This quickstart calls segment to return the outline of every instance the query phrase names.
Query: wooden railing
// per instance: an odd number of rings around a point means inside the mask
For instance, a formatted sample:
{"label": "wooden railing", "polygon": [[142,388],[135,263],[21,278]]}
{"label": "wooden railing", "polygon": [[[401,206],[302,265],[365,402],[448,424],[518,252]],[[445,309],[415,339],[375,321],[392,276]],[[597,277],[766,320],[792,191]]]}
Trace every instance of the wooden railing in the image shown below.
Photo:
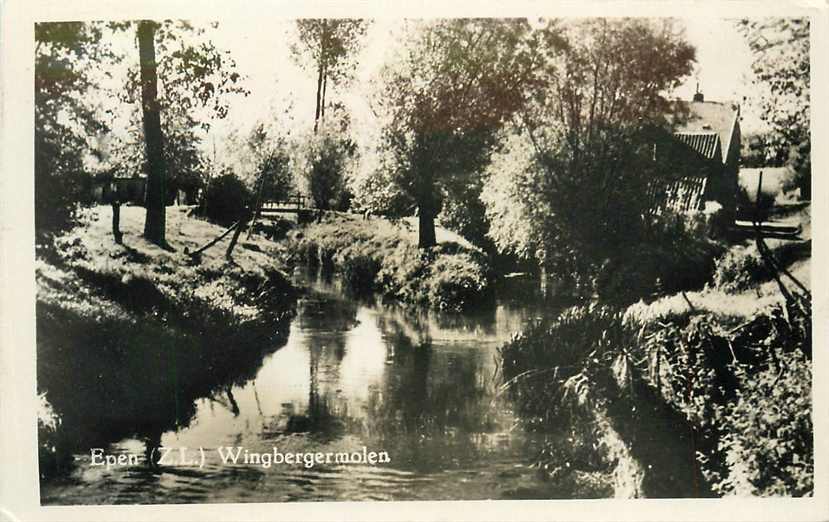
{"label": "wooden railing", "polygon": [[302,194],[295,194],[277,199],[271,199],[263,200],[260,207],[260,211],[285,211],[289,212],[303,210],[301,209],[309,208],[310,198]]}

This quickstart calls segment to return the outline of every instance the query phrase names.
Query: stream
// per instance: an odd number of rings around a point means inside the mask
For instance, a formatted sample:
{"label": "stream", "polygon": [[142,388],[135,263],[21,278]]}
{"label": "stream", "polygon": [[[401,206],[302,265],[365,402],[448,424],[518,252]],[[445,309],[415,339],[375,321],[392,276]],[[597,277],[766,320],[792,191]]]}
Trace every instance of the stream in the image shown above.
{"label": "stream", "polygon": [[[294,274],[296,284],[307,289],[299,300],[286,345],[267,353],[254,378],[196,400],[189,424],[163,432],[155,443],[165,455],[157,468],[146,464],[147,441],[135,436],[112,442],[95,453],[75,453],[75,467],[69,476],[44,482],[41,487],[42,504],[115,504],[361,500],[443,500],[553,498],[562,496],[532,466],[541,448],[544,434],[527,434],[518,423],[508,399],[498,391],[497,348],[546,306],[534,293],[530,284],[509,283],[510,291],[501,290],[494,306],[482,312],[459,315],[420,310],[351,297],[334,280],[298,271]],[[358,457],[349,462],[335,460],[341,454]],[[369,462],[368,453],[375,453],[381,462]],[[286,462],[289,454],[302,462]]]}

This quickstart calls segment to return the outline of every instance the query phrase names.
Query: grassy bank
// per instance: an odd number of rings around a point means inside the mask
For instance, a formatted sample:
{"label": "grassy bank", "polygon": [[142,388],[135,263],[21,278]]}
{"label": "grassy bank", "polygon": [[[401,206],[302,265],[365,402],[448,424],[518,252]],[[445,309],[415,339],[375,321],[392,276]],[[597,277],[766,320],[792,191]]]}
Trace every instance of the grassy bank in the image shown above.
{"label": "grassy bank", "polygon": [[485,254],[458,235],[441,228],[437,230],[437,246],[430,249],[417,249],[417,225],[411,218],[393,222],[383,218],[373,217],[368,219],[348,214],[328,213],[320,223],[310,224],[289,234],[288,248],[296,254],[298,260],[316,266],[339,271],[347,285],[357,293],[379,291],[385,296],[405,303],[426,305],[442,310],[461,311],[481,303],[488,295],[491,281]]}
{"label": "grassy bank", "polygon": [[285,342],[295,299],[293,287],[273,261],[282,256],[279,246],[263,239],[241,240],[230,263],[223,258],[229,237],[206,251],[195,261],[187,254],[220,234],[223,228],[189,217],[187,208],[170,208],[167,213],[168,250],[146,242],[141,236],[145,211],[134,207],[122,208],[121,229],[124,233],[123,245],[116,244],[111,235],[109,207],[98,207],[85,216],[82,225],[38,248],[36,264],[38,389],[44,401],[44,414],[40,420],[41,476],[51,476],[69,468],[72,453],[133,435],[152,442],[164,431],[190,422],[194,400],[228,388],[232,383],[251,377],[262,357]]}
{"label": "grassy bank", "polygon": [[[594,305],[571,308],[557,317],[533,324],[500,349],[507,386],[529,428],[559,429],[571,442],[548,447],[541,463],[553,469],[552,480],[578,482],[579,474],[594,474],[619,496],[810,495],[813,487],[813,432],[811,414],[811,303],[807,294],[788,278],[780,279],[791,299],[787,299],[770,271],[763,265],[752,241],[736,242],[718,262],[713,278],[703,290],[666,296],[649,303],[640,302],[628,307]],[[799,241],[767,240],[779,264],[808,288],[811,246],[807,207],[795,218],[804,221],[803,233]]]}

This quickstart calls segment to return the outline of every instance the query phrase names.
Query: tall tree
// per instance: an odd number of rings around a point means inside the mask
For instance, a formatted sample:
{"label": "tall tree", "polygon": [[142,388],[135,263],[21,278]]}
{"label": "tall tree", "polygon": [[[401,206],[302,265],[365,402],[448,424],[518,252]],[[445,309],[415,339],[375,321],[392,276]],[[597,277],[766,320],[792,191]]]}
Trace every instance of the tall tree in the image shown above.
{"label": "tall tree", "polygon": [[391,169],[391,178],[417,207],[419,218],[419,247],[426,248],[435,245],[435,218],[441,209],[444,198],[454,185],[462,185],[484,168],[500,127],[526,102],[526,94],[537,86],[538,70],[545,48],[532,34],[526,20],[455,19],[419,23],[414,28],[414,36],[397,61],[390,64],[382,71],[379,108],[383,127],[381,146],[391,153],[386,166]]}
{"label": "tall tree", "polygon": [[[235,71],[235,63],[227,52],[217,49],[203,28],[195,27],[184,21],[142,22],[138,24],[140,67],[128,70],[125,88],[116,93],[118,99],[132,108],[126,136],[122,136],[115,163],[116,168],[123,172],[148,172],[147,217],[144,236],[163,245],[165,204],[170,200],[170,188],[190,190],[203,184],[207,161],[199,147],[214,120],[227,116],[229,94],[249,94],[242,86],[242,77]],[[136,25],[132,21],[109,24],[116,30],[130,30]],[[163,175],[159,177],[159,165],[163,165]],[[155,94],[154,103],[146,97]],[[155,123],[159,124],[156,136]]]}
{"label": "tall tree", "polygon": [[166,173],[157,86],[157,68],[155,46],[156,23],[151,21],[141,21],[138,25],[138,35],[142,100],[143,124],[145,139],[148,171],[146,202],[146,215],[144,231],[145,238],[159,245],[165,245],[166,197]]}
{"label": "tall tree", "polygon": [[320,121],[324,119],[326,107],[326,96],[329,81],[334,87],[349,79],[355,63],[357,53],[360,49],[369,22],[361,19],[297,19],[298,42],[291,46],[292,56],[301,67],[314,71],[317,77],[314,132],[317,132]]}
{"label": "tall tree", "polygon": [[482,194],[492,226],[489,233],[499,248],[542,263],[543,268],[551,261],[559,271],[586,274],[609,258],[616,258],[633,243],[642,228],[651,203],[646,196],[654,182],[671,170],[660,163],[671,159],[664,147],[654,156],[654,140],[668,131],[666,116],[674,110],[665,96],[691,72],[695,51],[669,21],[659,22],[642,19],[595,20],[568,22],[562,27],[567,44],[563,52],[553,55],[544,68],[544,88],[534,91],[531,104],[517,113],[507,138],[488,169],[489,177]]}
{"label": "tall tree", "polygon": [[757,92],[751,101],[771,130],[765,143],[767,160],[773,161],[788,160],[795,171],[795,183],[801,190],[802,197],[810,199],[811,173],[810,93],[810,23],[808,19],[791,19],[787,18],[765,19],[746,19],[738,22],[738,27],[744,36],[754,57],[752,68]]}

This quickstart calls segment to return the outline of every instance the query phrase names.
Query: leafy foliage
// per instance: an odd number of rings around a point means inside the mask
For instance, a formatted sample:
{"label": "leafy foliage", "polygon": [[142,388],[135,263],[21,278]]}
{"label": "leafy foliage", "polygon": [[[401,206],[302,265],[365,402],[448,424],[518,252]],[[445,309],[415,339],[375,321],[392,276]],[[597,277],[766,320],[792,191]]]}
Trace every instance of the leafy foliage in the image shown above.
{"label": "leafy foliage", "polygon": [[452,243],[444,243],[429,249],[417,249],[405,232],[394,225],[374,219],[369,220],[340,216],[335,221],[312,225],[304,228],[301,235],[296,235],[292,247],[299,257],[313,267],[339,270],[352,291],[362,294],[377,290],[387,297],[408,304],[423,304],[440,310],[461,311],[482,304],[489,293],[491,277],[485,257],[480,251]]}
{"label": "leafy foliage", "polygon": [[792,164],[797,174],[794,184],[800,187],[802,196],[810,198],[811,160],[810,106],[810,21],[804,18],[744,19],[738,22],[738,27],[745,37],[754,58],[752,69],[755,77],[753,83],[759,89],[752,101],[761,117],[772,129],[765,139],[766,156],[772,163],[786,159]]}
{"label": "leafy foliage", "polygon": [[356,63],[356,57],[369,24],[367,20],[355,19],[298,19],[296,23],[297,29],[297,42],[291,45],[292,58],[303,68],[312,70],[317,73],[317,94],[314,132],[318,129],[319,120],[325,118],[327,86],[329,79],[334,87],[346,83],[351,77],[351,73]]}
{"label": "leafy foliage", "polygon": [[716,269],[716,260],[723,255],[724,248],[721,242],[711,240],[711,221],[701,214],[689,216],[683,214],[666,211],[645,221],[636,244],[620,246],[617,255],[608,258],[598,270],[593,281],[588,287],[593,290],[606,302],[629,304],[643,298],[703,288],[712,278]]}
{"label": "leafy foliage", "polygon": [[293,163],[290,156],[290,149],[287,136],[282,134],[277,129],[268,129],[261,123],[256,126],[248,137],[245,152],[251,156],[251,161],[255,163],[252,184],[258,198],[276,200],[283,198],[295,191],[296,183],[293,172]]}
{"label": "leafy foliage", "polygon": [[351,139],[329,132],[324,133],[310,140],[308,163],[304,172],[310,193],[316,207],[323,210],[334,209],[342,211],[349,209],[351,194],[347,185],[346,177],[349,165],[354,159],[355,147]]}
{"label": "leafy foliage", "polygon": [[630,19],[567,22],[561,29],[565,50],[549,57],[542,71],[545,88],[536,90],[528,108],[517,113],[513,126],[509,127],[501,149],[494,154],[482,194],[491,228],[489,234],[501,250],[537,260],[560,274],[592,274],[605,262],[621,256],[630,244],[639,245],[646,230],[651,201],[645,194],[669,171],[653,153],[654,141],[665,134],[665,116],[673,109],[663,94],[676,87],[691,70],[695,51],[669,23]]}
{"label": "leafy foliage", "polygon": [[800,352],[787,353],[775,347],[773,357],[776,362],[756,373],[745,371],[738,373],[742,386],[723,420],[725,433],[719,443],[718,450],[723,453],[729,473],[718,483],[718,489],[725,494],[748,495],[778,495],[807,496],[812,494],[814,478],[812,407],[812,373],[810,361]]}
{"label": "leafy foliage", "polygon": [[206,193],[204,207],[206,216],[217,223],[228,225],[240,219],[253,203],[254,196],[244,182],[231,172],[225,172],[211,181]]}
{"label": "leafy foliage", "polygon": [[113,59],[110,51],[100,44],[102,29],[101,24],[73,22],[35,24],[35,225],[39,236],[65,228],[73,223],[77,205],[90,201],[91,172],[85,160],[96,151],[89,137],[105,132],[107,128],[96,108],[89,100],[89,92],[97,87],[89,72],[104,61]]}
{"label": "leafy foliage", "polygon": [[[202,146],[206,133],[216,120],[227,117],[230,96],[250,94],[242,85],[243,78],[236,70],[236,65],[229,52],[218,49],[209,38],[205,28],[194,26],[184,21],[166,21],[157,25],[155,41],[159,84],[158,100],[161,117],[164,158],[170,191],[178,189],[193,192],[205,185],[210,167]],[[117,170],[123,173],[138,173],[147,171],[147,155],[142,121],[139,71],[137,62],[128,70],[124,88],[116,93],[119,101],[129,106],[129,127],[125,135],[119,137],[113,147],[114,155],[112,162]],[[112,24],[117,30],[130,30],[133,23]]]}
{"label": "leafy foliage", "polygon": [[434,246],[434,218],[440,212],[444,198],[455,188],[470,186],[470,179],[478,174],[487,162],[490,149],[503,122],[524,103],[526,90],[534,86],[540,43],[529,38],[529,26],[522,20],[457,19],[423,22],[412,27],[413,36],[396,63],[385,68],[381,76],[378,108],[383,128],[380,147],[388,151],[387,161],[382,166],[389,169],[389,176],[404,195],[416,203],[421,221],[419,246],[424,247]]}
{"label": "leafy foliage", "polygon": [[760,281],[768,280],[771,276],[760,255],[756,249],[746,248],[744,249],[733,249],[717,260],[713,282],[715,287],[728,293],[737,293],[750,288]]}
{"label": "leafy foliage", "polygon": [[[506,385],[528,427],[574,431],[570,434],[591,439],[593,429],[615,428],[633,457],[652,466],[642,482],[645,495],[667,491],[659,482],[674,481],[680,465],[670,460],[692,443],[702,472],[714,492],[723,495],[810,495],[813,487],[813,432],[811,416],[811,307],[805,302],[799,305],[789,302],[784,308],[779,306],[763,311],[738,328],[725,327],[722,318],[710,313],[678,315],[645,322],[611,308],[594,305],[569,308],[554,318],[535,322],[500,349]],[[569,460],[585,450],[583,440],[572,440],[572,448],[556,447]],[[595,459],[608,459],[600,448],[593,448]],[[596,418],[585,412],[600,412]]]}

